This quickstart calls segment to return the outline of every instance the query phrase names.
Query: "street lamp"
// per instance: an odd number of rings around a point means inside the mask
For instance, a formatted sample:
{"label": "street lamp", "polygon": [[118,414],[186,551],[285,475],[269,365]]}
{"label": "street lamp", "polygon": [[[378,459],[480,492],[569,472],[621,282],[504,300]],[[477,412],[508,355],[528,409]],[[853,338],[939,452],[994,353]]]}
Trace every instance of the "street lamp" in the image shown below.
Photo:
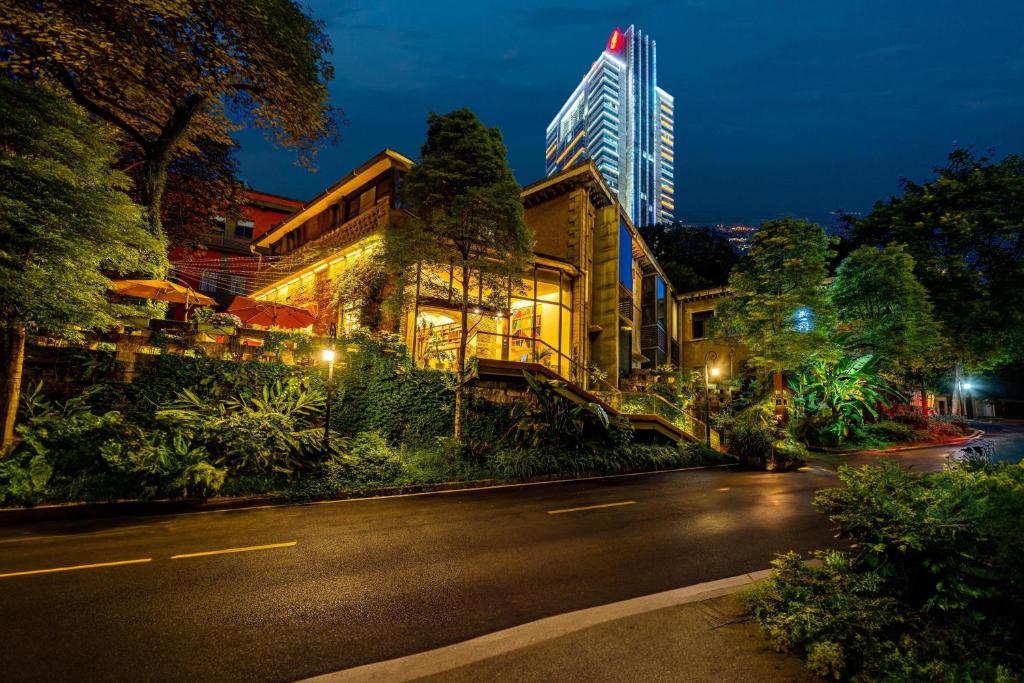
{"label": "street lamp", "polygon": [[332,323],[329,329],[330,342],[330,346],[322,350],[322,360],[328,364],[328,377],[324,427],[323,442],[323,451],[325,459],[329,454],[330,442],[330,426],[334,384],[333,375],[336,352],[335,351],[337,328],[336,324]]}
{"label": "street lamp", "polygon": [[709,383],[711,377],[719,377],[719,367],[709,367],[709,363],[713,362],[717,360],[717,353],[713,350],[707,353],[704,360],[705,382],[705,423],[706,443],[709,448],[711,447],[710,412]]}

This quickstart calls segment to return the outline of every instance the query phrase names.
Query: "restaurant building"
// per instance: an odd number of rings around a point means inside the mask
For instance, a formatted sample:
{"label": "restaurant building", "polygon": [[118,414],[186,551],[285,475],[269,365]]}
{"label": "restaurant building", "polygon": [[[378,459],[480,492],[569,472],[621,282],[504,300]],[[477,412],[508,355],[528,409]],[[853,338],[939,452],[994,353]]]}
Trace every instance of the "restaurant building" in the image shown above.
{"label": "restaurant building", "polygon": [[[587,160],[522,189],[526,223],[534,230],[534,262],[521,285],[502,293],[500,307],[491,306],[492,292],[476,291],[470,309],[469,355],[483,361],[538,364],[583,388],[612,389],[636,371],[680,363],[680,329],[675,294],[662,270],[592,161]],[[268,283],[252,292],[251,298],[317,310],[315,332],[324,333],[333,322],[344,332],[359,326],[369,301],[334,301],[339,282],[350,269],[364,267],[387,238],[389,229],[411,218],[402,196],[403,179],[414,162],[393,150],[383,150],[252,243],[265,265],[259,281]],[[398,320],[381,319],[380,328],[399,332],[419,366],[436,367],[451,363],[458,340],[461,312],[452,294],[461,291],[460,273],[446,264],[422,263],[407,298],[409,304]]]}

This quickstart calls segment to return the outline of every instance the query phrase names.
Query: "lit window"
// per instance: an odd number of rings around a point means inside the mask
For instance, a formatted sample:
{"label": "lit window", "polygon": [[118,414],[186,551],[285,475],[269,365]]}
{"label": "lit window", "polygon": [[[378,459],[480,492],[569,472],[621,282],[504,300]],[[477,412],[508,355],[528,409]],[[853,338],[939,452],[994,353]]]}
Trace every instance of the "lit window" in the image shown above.
{"label": "lit window", "polygon": [[795,310],[793,317],[793,326],[795,331],[804,333],[812,331],[814,327],[813,313],[809,307],[802,307]]}

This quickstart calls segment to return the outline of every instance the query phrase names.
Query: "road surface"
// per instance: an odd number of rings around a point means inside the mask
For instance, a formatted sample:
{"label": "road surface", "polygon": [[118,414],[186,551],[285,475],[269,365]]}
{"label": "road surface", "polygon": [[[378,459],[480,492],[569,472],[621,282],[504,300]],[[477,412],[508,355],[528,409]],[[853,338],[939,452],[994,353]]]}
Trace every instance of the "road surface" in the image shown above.
{"label": "road surface", "polygon": [[[45,523],[0,529],[0,668],[4,680],[163,680],[288,681],[450,644],[543,617],[766,568],[774,554],[789,549],[805,551],[837,543],[826,520],[810,507],[815,490],[837,483],[830,469],[817,466],[782,475],[717,469],[523,487],[209,513]],[[902,455],[919,468],[938,469],[949,447]]]}

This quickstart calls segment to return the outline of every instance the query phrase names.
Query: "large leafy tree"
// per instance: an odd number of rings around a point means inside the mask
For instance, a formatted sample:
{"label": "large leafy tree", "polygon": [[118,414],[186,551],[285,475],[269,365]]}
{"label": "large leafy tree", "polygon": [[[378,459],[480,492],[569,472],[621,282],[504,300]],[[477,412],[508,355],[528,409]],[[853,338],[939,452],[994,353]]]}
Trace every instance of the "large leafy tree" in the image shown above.
{"label": "large leafy tree", "polygon": [[912,374],[920,384],[923,406],[926,412],[927,391],[923,385],[927,369],[934,360],[940,348],[941,338],[927,292],[914,275],[914,260],[903,245],[889,245],[880,249],[865,245],[853,251],[837,267],[835,280],[828,291],[838,314],[841,332],[836,336],[847,350],[855,354],[872,354],[882,366],[894,367],[906,374]]}
{"label": "large leafy tree", "polygon": [[108,131],[95,128],[82,110],[45,87],[0,79],[0,329],[3,335],[3,390],[0,398],[3,420],[2,445],[7,446],[12,439],[20,387],[26,335],[38,331],[73,336],[80,328],[109,327],[117,322],[117,316],[139,311],[132,306],[110,303],[108,272],[159,273],[167,267],[160,240],[147,229],[141,208],[128,198],[129,178],[111,168],[116,151]]}
{"label": "large leafy tree", "polygon": [[510,169],[500,130],[484,126],[470,110],[462,109],[443,115],[431,114],[428,119],[428,132],[419,163],[410,171],[405,182],[405,195],[415,219],[389,231],[384,257],[390,271],[400,275],[396,291],[403,295],[410,274],[424,264],[450,268],[452,285],[442,284],[447,291],[430,293],[436,297],[445,298],[459,311],[460,334],[455,363],[456,372],[454,437],[462,439],[463,401],[471,311],[477,307],[501,310],[503,297],[522,275],[532,258],[532,233],[524,221],[521,190]]}
{"label": "large leafy tree", "polygon": [[730,241],[710,227],[699,227],[673,223],[661,223],[639,228],[641,234],[677,291],[685,292],[699,290],[727,284],[729,273],[741,258]]}
{"label": "large leafy tree", "polygon": [[815,353],[822,354],[828,349],[833,310],[825,289],[826,267],[831,241],[817,224],[792,218],[765,222],[756,233],[748,254],[732,271],[729,281],[733,296],[719,307],[718,334],[734,334],[751,352],[749,364],[765,373],[781,373],[798,368]]}
{"label": "large leafy tree", "polygon": [[852,227],[853,238],[861,244],[882,245],[894,242],[902,243],[915,260],[914,274],[929,292],[950,351],[949,365],[954,367],[957,375],[963,365],[977,370],[1024,357],[1024,155],[1010,155],[998,162],[959,148],[951,153],[946,166],[935,170],[938,176],[922,185],[905,179],[902,194],[876,204],[870,214]]}
{"label": "large leafy tree", "polygon": [[[208,240],[210,227],[215,218],[240,218],[245,200],[245,185],[237,177],[237,163],[234,156],[235,145],[208,141],[198,146],[196,151],[178,156],[169,164],[167,183],[162,204],[161,220],[164,231],[171,244],[193,246]],[[121,165],[131,175],[133,163],[125,164],[123,159]]]}
{"label": "large leafy tree", "polygon": [[327,57],[331,47],[321,24],[305,14],[300,4],[292,0],[150,0],[8,0],[0,17],[0,65],[23,77],[43,77],[58,84],[88,113],[117,128],[139,164],[136,170],[138,193],[154,232],[160,233],[163,199],[169,165],[179,156],[198,153],[205,144],[230,144],[232,122],[263,129],[277,144],[297,148],[307,161],[319,143],[333,133],[332,116],[326,84],[333,72]]}

